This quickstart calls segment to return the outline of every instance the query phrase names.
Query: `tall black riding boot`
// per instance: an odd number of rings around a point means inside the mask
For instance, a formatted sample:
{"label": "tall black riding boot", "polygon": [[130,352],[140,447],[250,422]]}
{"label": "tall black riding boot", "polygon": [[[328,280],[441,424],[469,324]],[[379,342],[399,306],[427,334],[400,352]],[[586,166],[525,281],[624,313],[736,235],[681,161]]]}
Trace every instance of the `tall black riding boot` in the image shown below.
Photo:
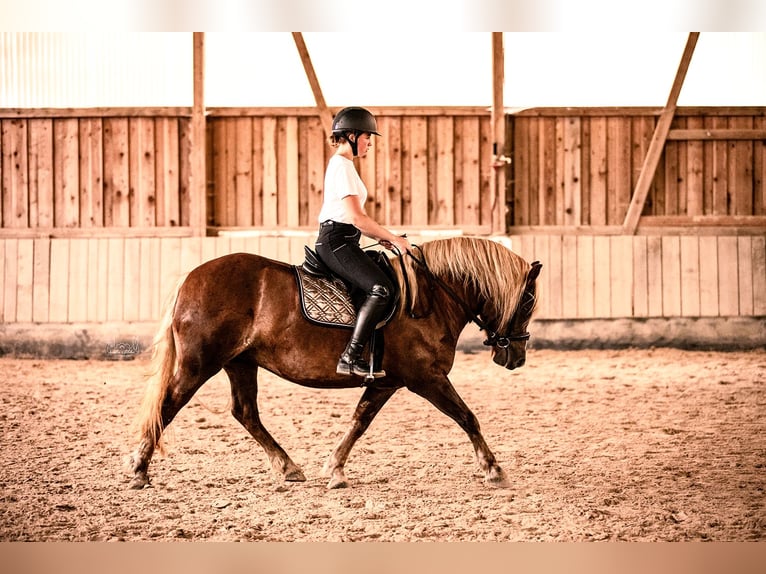
{"label": "tall black riding boot", "polygon": [[[370,376],[370,364],[360,356],[366,344],[369,340],[377,324],[381,319],[388,301],[388,290],[383,286],[375,285],[358,311],[356,323],[350,340],[339,360],[336,370],[337,374],[353,374],[361,376]],[[385,372],[381,370],[372,372],[373,378],[379,378],[385,376]]]}

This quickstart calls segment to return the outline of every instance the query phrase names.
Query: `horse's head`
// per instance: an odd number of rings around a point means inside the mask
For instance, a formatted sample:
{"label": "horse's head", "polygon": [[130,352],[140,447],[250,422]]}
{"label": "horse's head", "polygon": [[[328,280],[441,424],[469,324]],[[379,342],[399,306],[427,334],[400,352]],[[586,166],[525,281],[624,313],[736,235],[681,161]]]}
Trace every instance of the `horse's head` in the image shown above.
{"label": "horse's head", "polygon": [[527,276],[525,287],[514,314],[505,329],[504,334],[491,333],[485,344],[492,347],[492,358],[495,363],[511,370],[523,366],[526,359],[526,348],[529,335],[527,328],[531,319],[536,303],[536,280],[543,265],[537,261],[532,264]]}
{"label": "horse's head", "polygon": [[[536,281],[542,267],[538,261],[531,264],[499,242],[490,239],[469,237],[456,237],[428,242],[420,249],[423,258],[411,257],[425,271],[427,280],[437,283],[448,297],[458,304],[469,318],[488,334],[485,345],[492,347],[492,356],[495,363],[510,369],[518,368],[524,364],[526,356],[526,345],[529,335],[527,328],[536,305]],[[406,273],[401,273],[400,281],[409,285],[410,293],[409,313],[414,317],[414,310],[420,298],[417,278],[414,273],[415,267],[414,263],[406,266]]]}

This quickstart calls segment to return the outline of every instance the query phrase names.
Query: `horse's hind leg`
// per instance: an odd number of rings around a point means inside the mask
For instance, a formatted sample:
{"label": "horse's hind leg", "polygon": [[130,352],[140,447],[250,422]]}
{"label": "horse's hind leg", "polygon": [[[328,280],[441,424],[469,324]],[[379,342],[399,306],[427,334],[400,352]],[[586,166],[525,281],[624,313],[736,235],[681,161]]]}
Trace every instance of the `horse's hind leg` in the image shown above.
{"label": "horse's hind leg", "polygon": [[292,460],[266,429],[260,419],[257,404],[258,387],[257,382],[257,364],[239,357],[223,367],[230,379],[232,396],[232,413],[236,420],[244,426],[264,450],[274,470],[282,476],[285,481],[301,482],[306,480],[304,473]]}
{"label": "horse's hind leg", "polygon": [[352,424],[332,453],[324,466],[323,475],[331,477],[327,486],[329,489],[346,488],[348,484],[344,471],[345,463],[355,442],[359,439],[369,426],[376,415],[392,395],[396,392],[396,388],[377,387],[373,386],[366,388],[357,406],[353,416]]}
{"label": "horse's hind leg", "polygon": [[161,387],[159,395],[153,400],[161,402],[161,419],[154,422],[145,429],[137,449],[130,457],[130,469],[134,475],[129,487],[135,489],[141,489],[149,484],[148,467],[152,456],[159,443],[162,432],[168,426],[183,407],[211,375],[211,373],[201,373],[198,368],[190,368],[188,364],[181,363],[178,370],[169,381],[167,387]]}
{"label": "horse's hind leg", "polygon": [[440,380],[428,381],[421,385],[409,387],[412,391],[428,400],[439,410],[454,420],[467,434],[473,445],[477,461],[485,476],[485,482],[491,486],[502,487],[508,486],[505,475],[488,446],[481,433],[478,420],[460,397],[446,376]]}

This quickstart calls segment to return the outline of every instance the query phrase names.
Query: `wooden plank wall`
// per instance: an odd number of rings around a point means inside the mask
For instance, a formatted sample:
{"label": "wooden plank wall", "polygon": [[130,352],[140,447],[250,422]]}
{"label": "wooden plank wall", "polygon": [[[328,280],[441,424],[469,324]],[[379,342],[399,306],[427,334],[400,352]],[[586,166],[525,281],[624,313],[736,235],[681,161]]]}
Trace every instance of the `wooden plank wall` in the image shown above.
{"label": "wooden plank wall", "polygon": [[203,262],[228,253],[244,251],[265,254],[280,261],[302,260],[304,243],[313,240],[302,236],[286,237],[105,237],[83,238],[0,238],[0,323],[89,323],[155,321],[159,319],[164,302],[182,276]]}
{"label": "wooden plank wall", "polygon": [[[213,257],[234,251],[249,251],[296,263],[302,259],[303,244],[310,243],[321,201],[323,173],[330,151],[312,109],[210,110],[207,127],[208,215],[213,226],[262,230],[257,236],[191,237],[189,230],[189,120],[182,109],[141,110],[130,116],[115,110],[36,112],[23,115],[0,110],[0,323],[87,323],[157,321],[164,298],[181,274]],[[618,234],[654,125],[657,110],[532,110],[509,116],[509,149],[513,150],[510,230],[515,249],[528,259],[544,261],[540,318],[706,317],[766,316],[766,232],[757,226],[766,214],[766,145],[763,140],[670,139],[645,206],[646,217],[703,216],[755,219],[744,234],[731,222],[721,230],[644,228],[638,237]],[[489,110],[473,108],[376,108],[382,137],[375,141],[373,154],[358,165],[371,192],[369,210],[388,226],[404,227],[415,242],[431,238],[438,228],[468,233],[487,232],[491,218],[491,152]],[[765,130],[766,109],[681,110],[673,130]]]}
{"label": "wooden plank wall", "polygon": [[[512,183],[509,190],[510,226],[614,226],[622,224],[656,124],[657,109],[542,108],[523,111],[509,116],[513,138]],[[766,216],[766,138],[753,140],[668,140],[643,210],[643,216]],[[720,129],[764,131],[766,127],[766,108],[679,108],[670,130]]]}
{"label": "wooden plank wall", "polygon": [[35,229],[174,227],[189,225],[188,158],[189,119],[184,117],[158,115],[146,117],[104,116],[69,117],[63,112],[55,117],[46,117],[38,112],[28,117],[1,117],[0,125],[0,228],[16,230]]}
{"label": "wooden plank wall", "polygon": [[[766,235],[738,236],[615,236],[568,234],[510,236],[514,250],[530,261],[539,260],[545,264],[540,279],[539,318],[551,319],[626,318],[637,317],[729,317],[766,315]],[[0,323],[96,323],[158,321],[165,300],[181,276],[206,260],[232,252],[246,251],[293,263],[302,261],[304,244],[313,244],[314,236],[298,233],[279,236],[233,237],[137,237],[36,239],[24,238],[0,239]],[[412,236],[416,244],[431,239],[427,236]]]}
{"label": "wooden plank wall", "polygon": [[[491,131],[489,110],[483,109],[370,109],[377,115],[379,131],[384,137],[374,139],[372,152],[356,165],[370,193],[367,206],[368,212],[383,224],[395,226],[468,226],[473,228],[491,225]],[[321,124],[311,110],[269,110],[268,115],[262,110],[211,110],[208,119],[208,224],[217,227],[315,227],[322,200],[324,169],[333,150],[327,143]]]}
{"label": "wooden plank wall", "polygon": [[[143,230],[189,226],[189,119],[181,108],[144,110],[0,110],[0,228],[6,237],[22,231],[80,230],[83,237],[90,230]],[[577,227],[621,226],[656,122],[657,109],[529,109],[508,116],[507,153],[513,157],[508,176],[509,227],[540,226]],[[491,227],[492,148],[489,110],[479,108],[374,108],[383,137],[375,140],[372,154],[357,165],[370,191],[369,212],[386,225],[408,227],[458,227],[484,233]],[[321,203],[324,168],[331,152],[312,108],[208,109],[207,134],[207,224],[212,227],[314,227]],[[766,216],[766,139],[752,140],[668,140],[642,214],[649,217]],[[681,108],[671,128],[676,131],[718,130],[766,132],[766,108]]]}
{"label": "wooden plank wall", "polygon": [[544,263],[539,285],[541,290],[538,314],[539,318],[558,319],[669,317],[711,317],[762,316],[766,314],[766,235],[740,236],[671,235],[661,236],[621,236],[566,234],[562,235],[529,235],[511,236],[514,250],[530,261],[539,260]]}

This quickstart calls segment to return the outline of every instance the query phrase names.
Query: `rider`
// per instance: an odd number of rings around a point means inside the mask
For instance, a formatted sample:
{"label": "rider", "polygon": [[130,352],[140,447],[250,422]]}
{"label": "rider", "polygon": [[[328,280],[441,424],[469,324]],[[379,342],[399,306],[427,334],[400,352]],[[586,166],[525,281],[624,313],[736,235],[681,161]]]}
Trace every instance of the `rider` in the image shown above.
{"label": "rider", "polygon": [[[405,237],[395,235],[380,225],[365,212],[364,207],[368,192],[353,163],[353,157],[365,157],[370,148],[372,134],[379,136],[375,118],[368,110],[358,107],[347,107],[338,112],[333,119],[330,143],[336,149],[328,164],[325,174],[323,204],[319,214],[320,229],[315,246],[317,254],[332,271],[367,295],[360,308],[351,337],[337,364],[336,373],[369,376],[370,364],[360,356],[380,320],[395,289],[386,275],[364,252],[359,245],[362,234],[375,240],[388,249],[397,250],[403,255],[413,248]],[[385,372],[381,370],[372,373],[375,378],[385,376]]]}

